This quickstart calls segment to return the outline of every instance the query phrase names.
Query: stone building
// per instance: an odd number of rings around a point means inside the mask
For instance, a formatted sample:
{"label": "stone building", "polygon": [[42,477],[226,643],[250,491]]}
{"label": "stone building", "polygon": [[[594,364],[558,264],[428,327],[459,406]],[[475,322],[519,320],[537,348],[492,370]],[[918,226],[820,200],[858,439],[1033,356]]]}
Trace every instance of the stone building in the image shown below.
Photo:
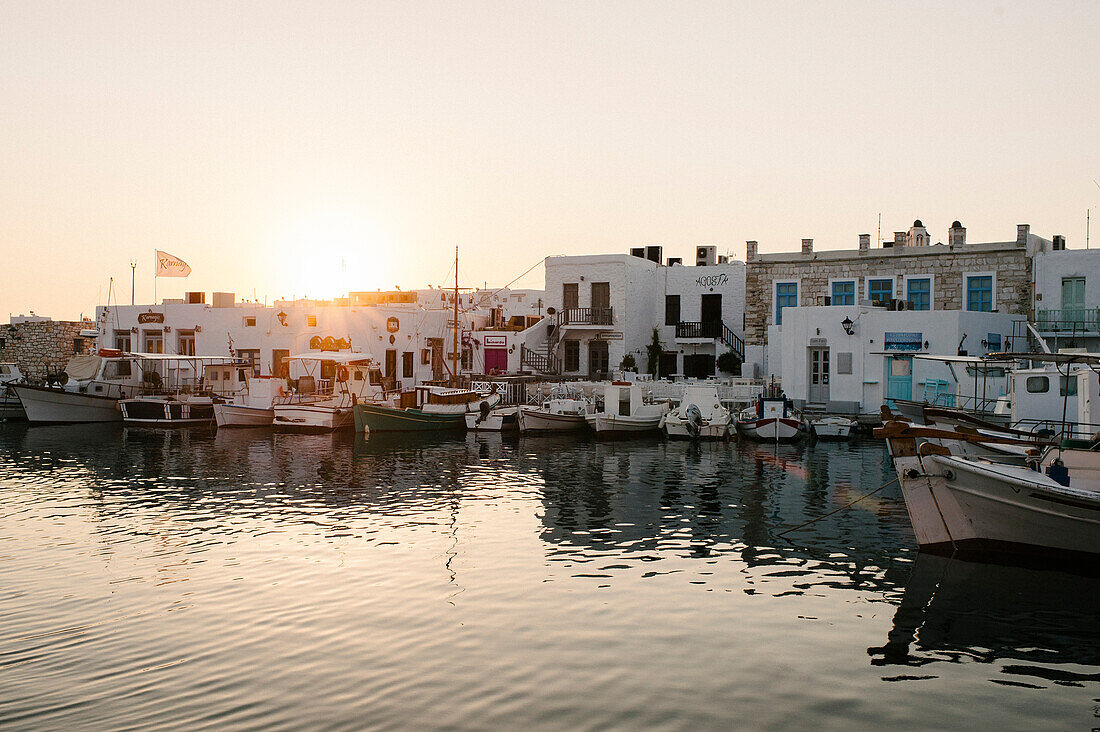
{"label": "stone building", "polygon": [[947,243],[932,244],[927,228],[918,219],[907,232],[898,232],[880,247],[872,248],[870,234],[860,234],[858,250],[814,251],[813,239],[803,239],[800,252],[759,254],[757,242],[747,241],[745,334],[747,368],[760,375],[779,375],[780,365],[769,361],[779,353],[768,344],[780,338],[784,308],[807,306],[878,306],[895,310],[933,310],[987,312],[1029,315],[1032,307],[1032,255],[1050,250],[1053,242],[1031,233],[1029,224],[1018,225],[1015,241],[967,243],[965,228],[956,220],[947,232]]}
{"label": "stone building", "polygon": [[95,339],[83,336],[82,332],[95,327],[91,321],[55,321],[49,318],[33,315],[12,317],[8,325],[0,327],[0,362],[10,362],[16,364],[26,379],[36,382],[46,381],[47,377],[60,373],[73,355],[85,354],[95,347]]}

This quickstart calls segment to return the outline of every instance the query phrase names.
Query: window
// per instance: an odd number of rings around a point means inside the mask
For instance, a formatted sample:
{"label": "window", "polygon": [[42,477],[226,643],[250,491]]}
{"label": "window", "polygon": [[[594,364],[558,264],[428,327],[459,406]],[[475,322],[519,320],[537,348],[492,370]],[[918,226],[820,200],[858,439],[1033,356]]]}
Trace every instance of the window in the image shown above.
{"label": "window", "polygon": [[158,354],[163,353],[163,333],[160,331],[143,331],[143,349],[145,353],[154,353]]}
{"label": "window", "polygon": [[430,348],[422,348],[421,351],[421,365],[431,365],[431,355],[432,353]]}
{"label": "window", "polygon": [[580,342],[576,340],[566,340],[564,343],[564,371],[569,372],[576,372],[580,370],[579,360],[580,350]]}
{"label": "window", "polygon": [[[286,361],[289,356],[289,350],[283,349],[273,349],[271,362],[272,366],[272,375],[279,376],[289,376],[289,365]],[[286,370],[284,374],[284,369]]]}
{"label": "window", "polygon": [[252,374],[256,376],[260,375],[260,358],[258,349],[237,349],[237,359],[248,363],[252,370]]}
{"label": "window", "polygon": [[975,276],[967,277],[967,310],[972,311],[977,311],[988,312],[992,311],[992,276]]}
{"label": "window", "polygon": [[873,304],[883,304],[889,301],[893,296],[893,279],[873,279],[868,281],[868,295]]}
{"label": "window", "polygon": [[1063,397],[1070,396],[1077,396],[1078,392],[1077,375],[1067,376],[1064,375],[1060,377],[1060,385],[1059,396]]}
{"label": "window", "polygon": [[835,306],[838,305],[855,305],[855,281],[840,281],[832,283],[832,287],[831,304]]}
{"label": "window", "polygon": [[73,349],[72,353],[75,355],[84,354],[84,338],[73,338]]}
{"label": "window", "polygon": [[414,352],[410,351],[402,353],[402,364],[403,378],[411,378],[414,374]]}
{"label": "window", "polygon": [[178,331],[178,355],[194,356],[196,352],[195,349],[195,332],[190,330],[186,331]]}
{"label": "window", "polygon": [[786,307],[797,307],[797,283],[776,283],[776,316],[775,321],[778,326],[782,323],[782,309]]}
{"label": "window", "polygon": [[579,307],[578,306],[578,283],[565,283],[563,286],[563,293],[562,308],[567,310]]}
{"label": "window", "polygon": [[677,325],[680,321],[680,295],[666,295],[665,312],[665,325]]}
{"label": "window", "polygon": [[921,278],[917,279],[910,279],[907,283],[907,298],[910,309],[917,310],[930,310],[931,298],[931,282],[929,278]]}
{"label": "window", "polygon": [[317,327],[317,315],[306,315],[305,318],[307,327]]}
{"label": "window", "polygon": [[114,333],[115,348],[125,353],[130,352],[131,348],[131,335],[129,331],[120,331],[116,330]]}
{"label": "window", "polygon": [[1028,393],[1046,393],[1049,389],[1049,379],[1045,376],[1031,376],[1026,379],[1025,385]]}
{"label": "window", "polygon": [[252,316],[242,318],[244,327],[256,327],[256,317]]}

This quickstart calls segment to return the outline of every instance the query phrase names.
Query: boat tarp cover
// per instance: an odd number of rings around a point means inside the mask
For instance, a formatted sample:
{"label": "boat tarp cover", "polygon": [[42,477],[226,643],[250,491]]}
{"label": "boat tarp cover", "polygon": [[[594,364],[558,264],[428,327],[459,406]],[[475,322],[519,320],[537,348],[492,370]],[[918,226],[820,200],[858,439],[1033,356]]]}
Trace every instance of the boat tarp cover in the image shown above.
{"label": "boat tarp cover", "polygon": [[94,378],[98,372],[101,361],[100,357],[96,355],[78,355],[71,358],[64,371],[70,379],[77,380],[86,380]]}

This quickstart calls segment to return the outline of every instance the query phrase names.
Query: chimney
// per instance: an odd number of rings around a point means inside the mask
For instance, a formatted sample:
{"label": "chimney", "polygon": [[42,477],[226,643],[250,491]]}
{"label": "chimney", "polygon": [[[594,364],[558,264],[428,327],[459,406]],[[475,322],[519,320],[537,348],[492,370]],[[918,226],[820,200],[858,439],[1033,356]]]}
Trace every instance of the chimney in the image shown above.
{"label": "chimney", "polygon": [[870,234],[859,234],[859,250],[862,252],[869,251],[870,247]]}
{"label": "chimney", "polygon": [[953,247],[965,245],[966,241],[966,230],[958,220],[955,220],[952,224],[948,231],[948,244]]}
{"label": "chimney", "polygon": [[748,261],[755,260],[758,255],[758,242],[754,240],[746,242],[746,260]]}
{"label": "chimney", "polygon": [[903,231],[895,231],[894,234],[894,240],[893,247],[902,247],[906,246],[908,236],[907,232]]}
{"label": "chimney", "polygon": [[808,239],[804,238],[802,241],[802,254],[813,254],[813,238]]}
{"label": "chimney", "polygon": [[1018,224],[1017,229],[1017,245],[1026,246],[1028,240],[1030,228],[1030,224]]}
{"label": "chimney", "polygon": [[1065,250],[1066,246],[1066,240],[1064,235],[1055,234],[1053,237],[1052,248],[1053,251],[1061,251]]}

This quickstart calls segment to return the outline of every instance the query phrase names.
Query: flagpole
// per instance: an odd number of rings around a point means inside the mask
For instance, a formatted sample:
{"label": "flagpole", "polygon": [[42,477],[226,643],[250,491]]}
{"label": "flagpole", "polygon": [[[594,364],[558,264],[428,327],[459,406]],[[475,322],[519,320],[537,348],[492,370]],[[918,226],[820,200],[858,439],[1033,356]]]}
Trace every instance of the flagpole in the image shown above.
{"label": "flagpole", "polygon": [[154,259],[154,280],[153,291],[154,295],[153,300],[153,305],[156,305],[156,299],[157,301],[156,292],[157,268],[158,264],[155,250]]}

